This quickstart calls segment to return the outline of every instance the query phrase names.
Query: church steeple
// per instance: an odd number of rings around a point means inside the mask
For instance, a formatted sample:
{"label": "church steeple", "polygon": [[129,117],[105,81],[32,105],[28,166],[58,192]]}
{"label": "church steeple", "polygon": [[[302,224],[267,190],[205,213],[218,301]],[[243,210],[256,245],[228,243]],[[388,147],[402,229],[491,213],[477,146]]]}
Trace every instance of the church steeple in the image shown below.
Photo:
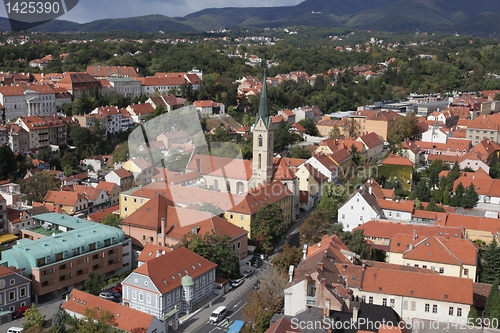
{"label": "church steeple", "polygon": [[261,119],[262,119],[266,128],[269,128],[270,118],[269,110],[268,105],[266,76],[266,72],[264,69],[264,76],[263,78],[261,94],[259,107],[258,114],[256,118],[256,123]]}
{"label": "church steeple", "polygon": [[273,163],[274,129],[271,120],[269,111],[267,98],[266,75],[264,71],[264,77],[262,86],[260,103],[258,112],[253,130],[253,153],[252,176],[249,183],[249,188],[254,188],[262,184],[268,184],[272,181],[273,173]]}

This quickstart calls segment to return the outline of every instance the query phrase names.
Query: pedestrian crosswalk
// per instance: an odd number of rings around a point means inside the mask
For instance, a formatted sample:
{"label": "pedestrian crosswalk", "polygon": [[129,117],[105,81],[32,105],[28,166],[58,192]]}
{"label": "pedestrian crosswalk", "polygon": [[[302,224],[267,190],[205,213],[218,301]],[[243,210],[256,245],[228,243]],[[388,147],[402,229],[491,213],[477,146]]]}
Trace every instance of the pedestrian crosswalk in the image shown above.
{"label": "pedestrian crosswalk", "polygon": [[216,326],[222,328],[227,328],[231,326],[231,324],[235,321],[229,320],[224,319],[224,320],[221,321],[217,323],[213,323],[209,321],[207,321],[207,324],[212,324],[210,325]]}

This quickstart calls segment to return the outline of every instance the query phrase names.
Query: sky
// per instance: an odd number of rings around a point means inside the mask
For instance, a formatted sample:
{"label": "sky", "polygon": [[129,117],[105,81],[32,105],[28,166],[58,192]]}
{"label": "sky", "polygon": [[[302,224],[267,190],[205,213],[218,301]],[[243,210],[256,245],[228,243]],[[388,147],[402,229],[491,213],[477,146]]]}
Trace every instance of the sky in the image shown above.
{"label": "sky", "polygon": [[[84,23],[99,19],[112,18],[120,18],[155,14],[159,14],[172,17],[184,16],[190,13],[207,8],[236,7],[284,6],[296,5],[304,0],[254,0],[250,1],[246,0],[190,0],[81,0],[70,12],[58,18],[80,23]],[[0,17],[7,17],[5,6],[0,5]]]}

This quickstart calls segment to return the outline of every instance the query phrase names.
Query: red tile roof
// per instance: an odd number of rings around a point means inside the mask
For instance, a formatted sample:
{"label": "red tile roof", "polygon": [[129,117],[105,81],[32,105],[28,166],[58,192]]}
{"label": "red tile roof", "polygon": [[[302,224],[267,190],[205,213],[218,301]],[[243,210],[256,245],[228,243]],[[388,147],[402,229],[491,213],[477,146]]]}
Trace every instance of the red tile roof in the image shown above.
{"label": "red tile roof", "polygon": [[68,300],[62,304],[62,309],[83,315],[86,308],[99,308],[98,314],[105,310],[110,312],[114,315],[114,319],[116,323],[116,327],[127,332],[145,333],[155,318],[154,316],[131,308],[87,293],[74,288],[68,296]]}
{"label": "red tile roof", "polygon": [[412,213],[414,209],[414,202],[411,200],[403,200],[397,201],[381,199],[377,199],[377,203],[379,204],[380,208],[390,210],[408,212]]}
{"label": "red tile roof", "polygon": [[137,73],[134,67],[130,66],[109,66],[98,65],[94,66],[87,66],[86,71],[89,74],[95,77],[106,77],[110,76],[129,77],[137,77],[142,76]]}
{"label": "red tile roof", "polygon": [[248,181],[252,175],[252,161],[246,160],[221,157],[206,155],[195,154],[186,169],[199,172],[203,175],[223,177],[225,178],[245,180]]}
{"label": "red tile roof", "polygon": [[395,165],[408,166],[412,166],[413,168],[413,163],[407,158],[398,155],[392,154],[391,155],[386,158],[386,159],[382,161],[382,165]]}
{"label": "red tile roof", "polygon": [[[158,194],[154,196],[146,203],[123,220],[121,224],[127,226],[132,226],[157,231],[161,230],[161,217],[166,217],[168,221],[169,217],[170,218],[167,214],[167,207],[173,207],[174,203],[162,195]],[[172,226],[173,224],[169,225]]]}
{"label": "red tile roof", "polygon": [[463,232],[461,227],[452,225],[440,226],[430,226],[420,225],[381,221],[376,221],[372,220],[363,224],[363,225],[357,227],[353,230],[364,230],[364,234],[367,236],[386,239],[389,239],[400,233],[411,234],[415,231],[419,237],[440,236],[446,236],[458,238],[463,238]]}
{"label": "red tile roof", "polygon": [[[181,286],[181,278],[187,274],[194,279],[217,267],[217,265],[207,260],[193,252],[183,247],[180,247],[171,252],[148,261],[133,271],[136,273],[147,276],[151,279],[161,295],[163,295],[172,290]],[[127,285],[127,278],[122,284]]]}
{"label": "red tile roof", "polygon": [[121,179],[132,177],[134,176],[124,168],[120,168],[115,170],[111,172],[113,172]]}
{"label": "red tile roof", "polygon": [[118,206],[120,205],[117,205],[110,207],[97,212],[92,214],[89,214],[88,217],[89,220],[94,222],[98,222],[100,223],[107,215],[111,215],[115,213],[113,212],[119,212],[120,207]]}
{"label": "red tile roof", "polygon": [[472,279],[468,279],[431,274],[424,274],[420,273],[367,267],[363,276],[362,291],[408,297],[472,305],[473,299],[473,283]]}
{"label": "red tile roof", "polygon": [[495,236],[500,229],[500,223],[498,218],[491,218],[476,216],[465,215],[455,214],[449,214],[446,223],[446,227],[457,227],[464,228],[470,230],[490,231]]}
{"label": "red tile roof", "polygon": [[84,199],[84,196],[81,194],[76,192],[60,191],[48,191],[44,199],[45,202],[52,203],[59,205],[68,206],[75,206],[79,199]]}
{"label": "red tile roof", "polygon": [[365,134],[356,139],[362,142],[370,149],[384,144],[384,140],[377,134],[374,132],[370,132],[372,133]]}
{"label": "red tile roof", "polygon": [[166,247],[148,243],[144,247],[137,259],[138,262],[146,262],[165,254],[173,251],[175,249],[168,247]]}

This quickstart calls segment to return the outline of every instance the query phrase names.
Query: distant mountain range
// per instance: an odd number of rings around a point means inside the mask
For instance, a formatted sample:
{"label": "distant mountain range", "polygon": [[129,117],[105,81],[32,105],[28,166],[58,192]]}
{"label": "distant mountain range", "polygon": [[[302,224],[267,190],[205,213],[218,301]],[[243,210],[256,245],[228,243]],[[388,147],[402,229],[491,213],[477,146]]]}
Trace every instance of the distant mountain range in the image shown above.
{"label": "distant mountain range", "polygon": [[[160,15],[153,15],[120,19],[105,19],[83,24],[60,20],[53,21],[35,28],[32,30],[44,32],[102,32],[122,30],[144,32],[169,31],[198,32],[243,26],[266,27],[279,27],[299,25],[322,27],[343,27],[347,28],[399,32],[415,31],[463,33],[475,35],[500,35],[500,1],[496,0],[306,0],[296,6],[239,8],[234,7],[205,9],[180,18],[176,18]],[[8,20],[0,18],[0,30],[8,30]]]}

